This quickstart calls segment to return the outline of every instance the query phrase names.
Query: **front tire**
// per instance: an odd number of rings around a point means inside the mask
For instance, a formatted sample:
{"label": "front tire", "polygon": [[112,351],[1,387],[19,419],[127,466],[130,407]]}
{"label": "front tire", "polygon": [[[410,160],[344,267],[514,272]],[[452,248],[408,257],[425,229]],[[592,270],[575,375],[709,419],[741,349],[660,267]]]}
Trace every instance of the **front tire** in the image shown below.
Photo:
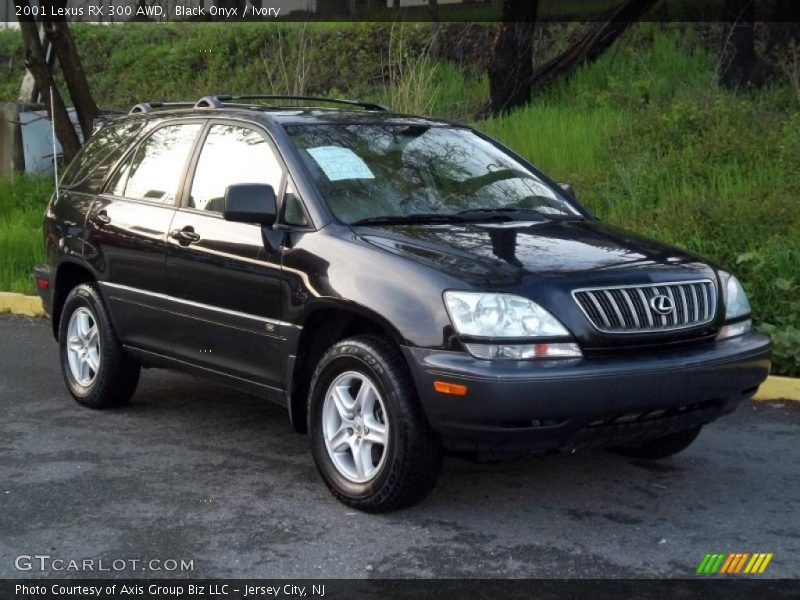
{"label": "front tire", "polygon": [[59,326],[59,340],[62,372],[69,391],[77,402],[90,408],[98,409],[122,406],[129,402],[137,387],[140,371],[140,366],[129,359],[116,336],[107,311],[95,286],[91,284],[81,284],[72,289],[64,303]]}
{"label": "front tire", "polygon": [[414,382],[402,357],[394,347],[385,340],[370,336],[358,336],[335,344],[321,359],[312,378],[309,397],[308,422],[312,454],[320,474],[332,493],[345,504],[367,512],[384,512],[412,505],[424,498],[434,486],[442,465],[442,449],[426,418],[415,392]]}
{"label": "front tire", "polygon": [[636,458],[650,460],[659,460],[676,454],[684,450],[694,442],[702,430],[702,426],[698,426],[693,428],[675,433],[632,446],[625,446],[613,448],[613,451],[621,455]]}

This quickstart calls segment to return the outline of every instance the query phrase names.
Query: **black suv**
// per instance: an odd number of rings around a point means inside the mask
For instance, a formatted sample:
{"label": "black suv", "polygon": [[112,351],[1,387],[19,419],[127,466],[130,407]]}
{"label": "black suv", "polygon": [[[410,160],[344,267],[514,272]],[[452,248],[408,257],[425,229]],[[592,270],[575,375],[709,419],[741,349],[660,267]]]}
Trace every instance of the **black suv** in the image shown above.
{"label": "black suv", "polygon": [[702,426],[731,411],[766,378],[770,365],[770,341],[751,329],[750,305],[737,278],[697,257],[600,222],[575,200],[569,186],[556,184],[515,153],[464,125],[392,113],[375,104],[302,98],[298,107],[268,96],[210,96],[194,104],[142,104],[98,130],[65,173],[44,217],[47,262],[34,272],[59,345],[66,386],[79,403],[96,409],[122,405],[132,399],[142,366],[182,369],[253,392],[285,406],[296,430],[309,433],[311,451],[324,481],[339,499],[361,510],[380,511],[406,506],[425,496],[436,483],[443,451],[494,458],[526,452],[608,446],[628,455],[655,459],[679,452],[696,438]]}

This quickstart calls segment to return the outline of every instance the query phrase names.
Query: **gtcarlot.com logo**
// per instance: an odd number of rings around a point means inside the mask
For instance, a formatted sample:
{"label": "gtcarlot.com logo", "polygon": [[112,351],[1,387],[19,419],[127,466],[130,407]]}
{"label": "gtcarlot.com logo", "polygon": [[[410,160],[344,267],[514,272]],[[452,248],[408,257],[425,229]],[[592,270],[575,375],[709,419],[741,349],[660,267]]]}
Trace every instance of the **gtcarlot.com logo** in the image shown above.
{"label": "gtcarlot.com logo", "polygon": [[707,553],[696,570],[696,574],[763,574],[773,557],[773,553],[723,553],[717,554]]}
{"label": "gtcarlot.com logo", "polygon": [[194,570],[193,560],[177,559],[147,559],[131,558],[103,559],[88,559],[60,558],[42,554],[20,555],[15,558],[15,568],[19,571],[91,572],[147,571],[163,572],[190,571]]}

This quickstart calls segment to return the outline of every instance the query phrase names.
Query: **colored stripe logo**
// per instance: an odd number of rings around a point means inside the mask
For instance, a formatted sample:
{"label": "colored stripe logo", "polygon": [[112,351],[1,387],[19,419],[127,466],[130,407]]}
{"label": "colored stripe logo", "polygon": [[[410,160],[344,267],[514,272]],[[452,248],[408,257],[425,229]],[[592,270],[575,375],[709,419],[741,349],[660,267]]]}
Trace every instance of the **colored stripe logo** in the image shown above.
{"label": "colored stripe logo", "polygon": [[707,553],[696,570],[696,574],[763,574],[773,557],[773,553],[739,553],[717,554]]}

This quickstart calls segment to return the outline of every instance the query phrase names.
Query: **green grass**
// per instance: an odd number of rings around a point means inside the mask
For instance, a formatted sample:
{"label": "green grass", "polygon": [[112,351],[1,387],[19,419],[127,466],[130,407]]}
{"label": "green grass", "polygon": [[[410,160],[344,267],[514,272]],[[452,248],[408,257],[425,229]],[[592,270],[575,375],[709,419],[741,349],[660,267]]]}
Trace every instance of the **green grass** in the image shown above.
{"label": "green grass", "polygon": [[[374,93],[381,87],[388,60],[388,41],[392,35],[403,35],[405,54],[412,55],[421,52],[429,42],[430,27],[420,23],[395,24],[391,23],[183,23],[128,23],[121,27],[101,27],[77,23],[70,26],[96,101],[103,108],[128,109],[138,102],[149,100],[193,100],[209,94],[228,93],[287,93],[283,71],[292,83],[301,72],[296,59],[302,54],[307,67],[305,92],[311,94],[327,93],[333,89],[350,98]],[[0,100],[15,100],[24,70],[21,40],[18,30],[0,31]],[[448,32],[464,30],[465,24],[445,25],[443,40],[444,51],[449,52],[459,37]]]}
{"label": "green grass", "polygon": [[0,290],[24,293],[33,293],[32,268],[42,260],[43,252],[42,223],[44,208],[52,192],[53,184],[51,178],[31,178],[18,176],[13,179],[0,179]]}
{"label": "green grass", "polygon": [[591,181],[593,185],[600,185],[606,180],[608,158],[605,154],[610,136],[625,127],[631,118],[628,110],[617,110],[607,107],[590,107],[577,111],[549,102],[541,102],[530,107],[501,118],[491,119],[477,123],[478,128],[499,139],[546,171],[558,176],[560,180],[578,183],[585,187]]}

